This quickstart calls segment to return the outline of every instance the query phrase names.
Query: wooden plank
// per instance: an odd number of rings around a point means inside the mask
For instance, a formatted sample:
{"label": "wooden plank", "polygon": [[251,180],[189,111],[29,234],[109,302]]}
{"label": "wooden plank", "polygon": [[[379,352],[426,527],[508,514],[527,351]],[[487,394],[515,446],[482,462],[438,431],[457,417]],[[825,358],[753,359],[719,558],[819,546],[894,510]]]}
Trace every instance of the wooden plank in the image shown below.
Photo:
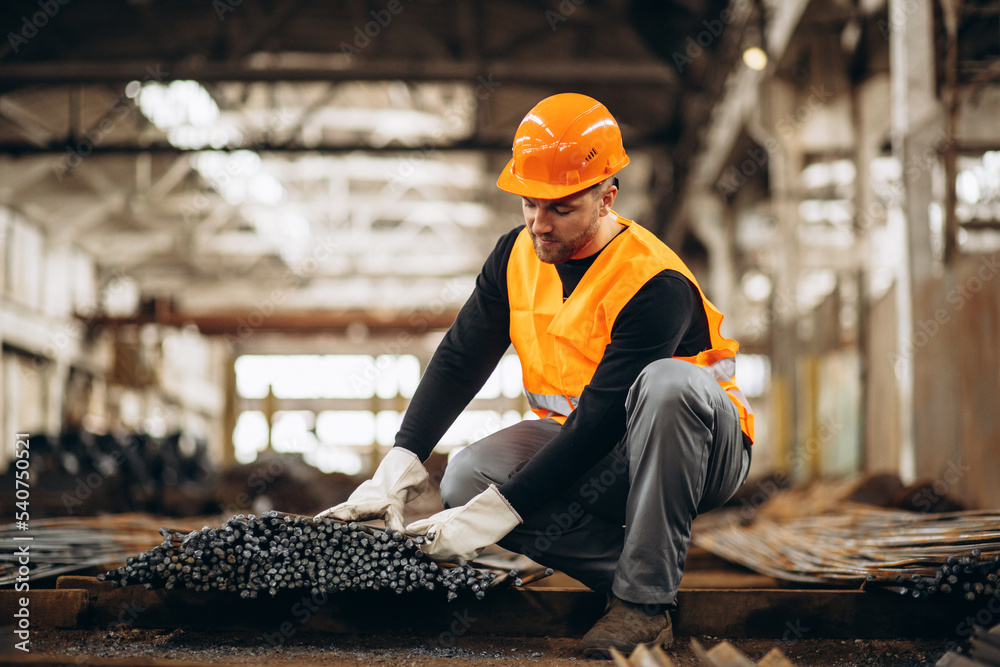
{"label": "wooden plank", "polygon": [[22,609],[21,598],[27,598],[30,626],[34,628],[76,628],[87,607],[88,596],[86,591],[70,589],[58,590],[42,589],[23,592],[11,590],[0,590],[0,619],[15,619],[14,614]]}
{"label": "wooden plank", "polygon": [[[192,627],[201,630],[253,629],[259,633],[258,640],[277,645],[301,631],[358,634],[405,632],[424,634],[581,637],[604,612],[606,596],[589,590],[546,587],[494,590],[482,600],[460,598],[450,603],[436,593],[399,595],[381,592],[359,592],[313,596],[303,591],[281,591],[278,596],[244,600],[234,594],[145,589],[139,585],[118,589],[90,577],[60,577],[59,589],[84,589],[89,602],[88,613],[80,617],[81,627],[112,627],[119,623],[152,628]],[[818,638],[937,638],[954,636],[963,620],[977,611],[972,605],[919,600],[878,592],[782,589],[696,589],[679,591],[674,629],[677,635],[778,638],[788,641]]]}
{"label": "wooden plank", "polygon": [[122,622],[138,627],[163,628],[190,627],[205,630],[259,629],[263,631],[259,638],[266,643],[280,644],[300,631],[358,634],[393,632],[411,632],[436,635],[450,632],[454,636],[469,634],[493,634],[509,636],[582,636],[604,612],[606,596],[587,590],[571,590],[554,588],[494,590],[483,600],[460,598],[449,604],[440,593],[420,592],[403,596],[388,592],[353,592],[314,596],[305,591],[282,591],[277,595],[244,600],[235,594],[207,593],[163,589],[149,590],[139,586],[114,589],[109,583],[86,577],[65,576],[58,579],[58,588],[78,588],[86,590],[90,603],[90,612],[83,621],[88,626],[104,627]]}

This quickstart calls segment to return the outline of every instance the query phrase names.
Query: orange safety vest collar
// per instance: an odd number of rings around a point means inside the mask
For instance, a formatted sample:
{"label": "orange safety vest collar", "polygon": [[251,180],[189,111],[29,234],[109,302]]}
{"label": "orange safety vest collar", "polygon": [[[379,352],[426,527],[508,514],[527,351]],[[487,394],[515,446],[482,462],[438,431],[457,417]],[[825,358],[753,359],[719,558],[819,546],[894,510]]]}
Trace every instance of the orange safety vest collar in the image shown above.
{"label": "orange safety vest collar", "polygon": [[542,418],[553,418],[561,422],[576,408],[580,395],[592,378],[610,340],[611,329],[620,311],[646,282],[665,269],[680,272],[698,288],[708,320],[712,347],[692,357],[675,357],[703,367],[720,384],[739,411],[742,432],[753,442],[753,410],[735,382],[737,342],[722,336],[720,330],[723,316],[705,296],[691,272],[675,253],[650,232],[632,221],[617,216],[617,221],[627,227],[603,249],[564,303],[562,296],[562,283],[554,266],[538,260],[526,228],[519,233],[508,261],[507,282],[510,307],[510,337],[521,362],[524,388],[532,411]]}

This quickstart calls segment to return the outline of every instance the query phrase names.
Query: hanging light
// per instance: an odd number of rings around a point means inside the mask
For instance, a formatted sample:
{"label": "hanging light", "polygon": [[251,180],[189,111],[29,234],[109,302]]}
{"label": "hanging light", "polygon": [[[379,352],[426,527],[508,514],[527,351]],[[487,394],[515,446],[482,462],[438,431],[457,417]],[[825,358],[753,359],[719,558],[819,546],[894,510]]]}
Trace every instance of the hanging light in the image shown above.
{"label": "hanging light", "polygon": [[762,71],[767,65],[768,58],[766,52],[760,48],[755,46],[746,49],[743,53],[742,59],[748,68],[757,71]]}

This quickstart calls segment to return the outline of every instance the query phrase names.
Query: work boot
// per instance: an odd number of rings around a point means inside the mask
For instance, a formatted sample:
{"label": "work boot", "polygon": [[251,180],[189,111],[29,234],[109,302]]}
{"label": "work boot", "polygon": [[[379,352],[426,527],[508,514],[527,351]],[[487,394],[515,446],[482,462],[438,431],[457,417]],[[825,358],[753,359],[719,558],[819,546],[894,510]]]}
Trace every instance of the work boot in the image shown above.
{"label": "work boot", "polygon": [[637,645],[642,643],[652,647],[658,645],[668,648],[673,640],[672,625],[668,609],[671,605],[645,605],[631,603],[609,595],[609,602],[604,616],[587,632],[582,641],[585,657],[593,659],[611,659],[610,648],[614,647],[626,656],[630,655]]}

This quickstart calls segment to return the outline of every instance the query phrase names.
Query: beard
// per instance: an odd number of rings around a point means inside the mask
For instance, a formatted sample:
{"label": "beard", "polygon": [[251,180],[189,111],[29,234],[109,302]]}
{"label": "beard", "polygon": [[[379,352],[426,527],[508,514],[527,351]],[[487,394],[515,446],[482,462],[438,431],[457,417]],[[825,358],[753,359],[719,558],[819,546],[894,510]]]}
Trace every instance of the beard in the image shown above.
{"label": "beard", "polygon": [[[541,262],[552,264],[558,264],[570,259],[584,248],[598,233],[600,224],[598,211],[595,206],[592,218],[585,229],[575,236],[564,239],[553,233],[537,236],[531,232],[529,225],[528,232],[532,240],[535,252]],[[556,243],[549,245],[542,245],[541,240]]]}

